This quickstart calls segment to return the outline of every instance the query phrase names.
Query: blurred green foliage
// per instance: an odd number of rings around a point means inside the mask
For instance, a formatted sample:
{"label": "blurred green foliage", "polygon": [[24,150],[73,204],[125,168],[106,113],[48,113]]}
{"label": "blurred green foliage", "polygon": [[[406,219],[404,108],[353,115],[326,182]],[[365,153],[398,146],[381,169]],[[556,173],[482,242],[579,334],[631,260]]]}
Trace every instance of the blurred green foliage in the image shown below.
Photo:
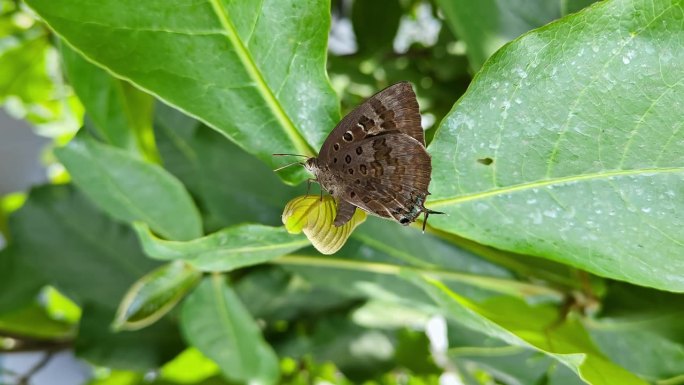
{"label": "blurred green foliage", "polygon": [[[490,137],[469,142],[461,127],[456,140],[447,136],[466,123],[458,108],[490,107],[498,114],[481,114],[480,121],[495,122],[499,115],[495,84],[511,83],[520,72],[496,70],[516,60],[533,61],[524,39],[502,46],[524,34],[534,41],[564,32],[570,41],[588,30],[577,22],[611,17],[642,29],[653,27],[654,41],[668,43],[657,52],[675,66],[684,63],[682,44],[671,31],[681,20],[683,5],[675,0],[653,0],[653,10],[640,0],[558,1],[335,0],[306,2],[273,0],[136,2],[63,0],[0,0],[0,101],[13,116],[29,121],[39,134],[55,138],[46,162],[53,170],[51,183],[0,199],[0,230],[7,243],[0,253],[0,353],[71,349],[94,369],[89,385],[392,384],[542,385],[684,383],[683,290],[642,261],[616,254],[613,268],[638,267],[644,272],[622,279],[671,291],[662,291],[593,275],[574,266],[591,269],[593,248],[559,264],[569,245],[554,239],[557,254],[536,252],[549,249],[543,240],[532,242],[532,233],[515,238],[512,231],[491,231],[467,221],[461,212],[441,219],[427,233],[370,217],[333,256],[321,256],[303,237],[287,234],[281,226],[281,210],[290,199],[305,192],[301,169],[275,174],[270,153],[315,150],[338,120],[338,101],[344,115],[377,91],[399,81],[410,80],[417,92],[437,179],[437,193],[460,186],[461,170],[448,161],[460,142],[477,152]],[[664,211],[659,220],[669,221],[673,265],[681,259],[681,218]],[[645,82],[666,81],[675,101],[683,96],[676,70],[657,79],[649,61],[642,63]],[[549,38],[554,55],[539,68],[575,66],[553,60],[572,60]],[[635,100],[633,89],[616,87],[614,100]],[[644,210],[634,228],[644,234],[652,221]],[[499,145],[520,154],[530,145],[513,141]],[[682,143],[680,125],[666,132],[673,144]],[[681,178],[681,160],[674,154],[668,167]],[[599,135],[615,133],[607,114]],[[601,77],[616,77],[623,70],[607,66]],[[540,98],[553,101],[555,96],[528,84]],[[603,41],[609,47],[630,42],[610,36]],[[506,225],[523,232],[530,228],[521,220]],[[476,164],[480,177],[496,159]],[[638,143],[653,141],[666,134],[642,138],[633,133]],[[529,109],[546,125],[544,112],[533,106]],[[461,235],[487,236],[481,245]],[[670,182],[681,198],[681,179]],[[514,244],[503,251],[487,245]],[[570,105],[572,94],[556,103]],[[607,235],[586,231],[600,241]],[[616,27],[591,22],[596,29]],[[634,51],[627,61],[645,53]]]}

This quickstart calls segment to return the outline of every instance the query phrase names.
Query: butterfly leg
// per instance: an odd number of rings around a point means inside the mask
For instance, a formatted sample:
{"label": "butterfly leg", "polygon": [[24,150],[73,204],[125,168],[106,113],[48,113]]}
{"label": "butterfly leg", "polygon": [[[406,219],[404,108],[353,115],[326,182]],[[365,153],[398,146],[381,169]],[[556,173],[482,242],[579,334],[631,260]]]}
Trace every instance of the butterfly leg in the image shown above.
{"label": "butterfly leg", "polygon": [[315,178],[310,178],[308,179],[307,180],[307,189],[306,196],[308,196],[310,191],[311,183],[313,182],[317,182],[319,181]]}
{"label": "butterfly leg", "polygon": [[353,216],[357,207],[348,202],[340,199],[337,208],[337,213],[333,224],[337,227],[341,226],[348,222]]}
{"label": "butterfly leg", "polygon": [[427,209],[423,209],[424,217],[422,228],[422,231],[424,234],[429,214],[445,214],[444,212],[440,212]]}

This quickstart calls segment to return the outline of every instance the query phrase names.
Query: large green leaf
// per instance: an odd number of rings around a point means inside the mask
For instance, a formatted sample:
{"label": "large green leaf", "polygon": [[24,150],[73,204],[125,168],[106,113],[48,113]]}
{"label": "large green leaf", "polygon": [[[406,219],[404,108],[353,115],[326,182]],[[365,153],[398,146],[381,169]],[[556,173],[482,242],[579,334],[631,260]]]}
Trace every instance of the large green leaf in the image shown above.
{"label": "large green leaf", "polygon": [[204,280],[186,300],[182,309],[181,324],[186,339],[208,357],[215,361],[228,379],[253,384],[275,384],[278,378],[278,359],[272,349],[264,340],[257,325],[232,289],[227,284],[221,275],[215,274]]}
{"label": "large green leaf", "polygon": [[593,385],[605,385],[622,384],[647,385],[645,381],[609,360],[603,354],[592,342],[588,332],[577,319],[562,319],[554,308],[547,305],[530,305],[520,300],[509,297],[496,297],[477,303],[469,300],[455,293],[436,280],[425,280],[409,274],[413,281],[423,288],[436,302],[448,317],[470,328],[500,339],[512,345],[533,348],[543,352],[556,359],[575,371],[586,382]]}
{"label": "large green leaf", "polygon": [[[215,128],[247,150],[270,164],[274,164],[271,154],[275,152],[290,152],[313,155],[339,117],[338,103],[325,74],[327,35],[330,21],[328,0],[317,0],[302,4],[299,0],[233,1],[214,0],[130,1],[109,0],[96,2],[65,0],[28,0],[28,4],[59,34],[78,51],[93,61]],[[304,180],[302,169],[291,169],[287,174],[292,181]]]}
{"label": "large green leaf", "polygon": [[443,121],[430,148],[434,163],[431,207],[450,215],[431,218],[430,225],[498,248],[555,259],[604,276],[673,291],[684,291],[681,272],[684,268],[684,200],[680,199],[684,186],[684,130],[680,112],[684,89],[684,42],[681,38],[682,5],[677,1],[609,0],[528,34],[503,49],[487,63],[466,94]]}
{"label": "large green leaf", "polygon": [[132,231],[125,226],[115,223],[107,216],[96,210],[83,195],[70,186],[46,186],[32,190],[25,205],[11,216],[10,224],[13,246],[47,281],[81,304],[88,302],[94,302],[113,308],[117,305],[129,286],[137,279],[159,264],[143,254]]}
{"label": "large green leaf", "polygon": [[534,28],[539,27],[561,16],[561,8],[563,1],[535,0],[508,0],[504,1],[490,0],[471,1],[467,0],[436,0],[443,12],[448,25],[467,46],[466,51],[472,70],[477,71],[489,57],[505,43]]}
{"label": "large green leaf", "polygon": [[155,259],[168,260],[182,260],[201,270],[208,271],[227,271],[268,261],[308,245],[308,241],[302,236],[292,236],[282,227],[275,227],[252,224],[234,226],[195,240],[184,242],[162,240],[150,233],[148,228],[141,224],[136,224],[135,228],[146,254]]}
{"label": "large green leaf", "polygon": [[200,215],[189,194],[178,180],[159,166],[143,161],[127,152],[95,141],[89,138],[75,138],[66,146],[56,150],[56,155],[70,173],[75,183],[96,203],[113,217],[126,221],[144,221],[154,230],[163,236],[172,239],[184,240],[196,238],[202,235],[202,228]]}

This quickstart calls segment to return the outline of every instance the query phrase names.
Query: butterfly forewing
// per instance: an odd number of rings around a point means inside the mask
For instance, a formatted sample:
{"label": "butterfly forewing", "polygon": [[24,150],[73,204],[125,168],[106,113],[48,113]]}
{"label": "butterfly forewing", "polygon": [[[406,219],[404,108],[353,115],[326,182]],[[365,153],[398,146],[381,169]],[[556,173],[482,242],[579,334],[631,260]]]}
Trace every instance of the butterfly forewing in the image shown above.
{"label": "butterfly forewing", "polygon": [[327,157],[333,150],[347,146],[352,141],[357,141],[388,131],[396,131],[406,134],[425,146],[424,137],[418,105],[415,94],[410,83],[402,82],[391,86],[374,95],[347,115],[333,130],[324,143],[319,154],[319,158]]}

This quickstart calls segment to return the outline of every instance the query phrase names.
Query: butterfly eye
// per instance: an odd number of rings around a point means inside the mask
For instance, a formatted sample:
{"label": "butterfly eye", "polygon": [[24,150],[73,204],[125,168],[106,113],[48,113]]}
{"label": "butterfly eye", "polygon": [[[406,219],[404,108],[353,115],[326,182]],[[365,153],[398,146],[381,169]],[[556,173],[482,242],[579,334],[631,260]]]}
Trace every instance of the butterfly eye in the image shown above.
{"label": "butterfly eye", "polygon": [[343,135],[343,139],[348,142],[352,141],[353,137],[353,136],[351,132],[352,131],[348,131]]}
{"label": "butterfly eye", "polygon": [[402,217],[399,222],[403,225],[405,225],[409,223],[411,221],[408,218],[404,217]]}

